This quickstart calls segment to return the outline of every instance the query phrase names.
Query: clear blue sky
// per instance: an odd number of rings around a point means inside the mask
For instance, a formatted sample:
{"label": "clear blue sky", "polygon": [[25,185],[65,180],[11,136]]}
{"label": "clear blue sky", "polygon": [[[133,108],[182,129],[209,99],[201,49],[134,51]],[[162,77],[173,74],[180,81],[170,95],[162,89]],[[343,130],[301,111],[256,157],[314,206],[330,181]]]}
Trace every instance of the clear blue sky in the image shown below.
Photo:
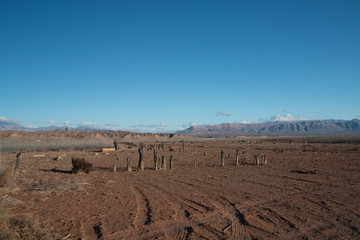
{"label": "clear blue sky", "polygon": [[83,124],[95,124],[119,129],[151,131],[170,131],[188,127],[191,123],[200,125],[248,121],[259,122],[278,118],[311,119],[347,119],[360,118],[360,0],[333,1],[329,0],[256,1],[146,1],[81,1],[77,0],[53,1],[24,1],[0,0],[0,118],[7,121],[16,121],[26,126],[68,125],[74,127]]}

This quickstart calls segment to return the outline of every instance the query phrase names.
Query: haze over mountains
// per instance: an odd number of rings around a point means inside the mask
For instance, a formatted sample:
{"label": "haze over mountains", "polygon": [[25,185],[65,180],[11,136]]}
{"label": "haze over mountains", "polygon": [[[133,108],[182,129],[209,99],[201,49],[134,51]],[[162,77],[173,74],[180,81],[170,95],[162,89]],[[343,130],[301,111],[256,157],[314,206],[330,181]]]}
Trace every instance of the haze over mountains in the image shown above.
{"label": "haze over mountains", "polygon": [[[293,121],[283,121],[263,123],[238,124],[232,123],[225,123],[218,125],[195,126],[176,132],[176,134],[180,134],[196,136],[236,135],[318,135],[341,134],[360,134],[360,120],[354,119],[349,121],[345,120],[315,120]],[[109,129],[102,129],[89,126],[80,126],[76,128],[72,128],[67,126],[59,127],[61,126],[53,126],[37,128],[29,128],[17,123],[6,121],[0,121],[0,131],[12,130],[25,131],[88,131],[107,130],[112,131]]]}

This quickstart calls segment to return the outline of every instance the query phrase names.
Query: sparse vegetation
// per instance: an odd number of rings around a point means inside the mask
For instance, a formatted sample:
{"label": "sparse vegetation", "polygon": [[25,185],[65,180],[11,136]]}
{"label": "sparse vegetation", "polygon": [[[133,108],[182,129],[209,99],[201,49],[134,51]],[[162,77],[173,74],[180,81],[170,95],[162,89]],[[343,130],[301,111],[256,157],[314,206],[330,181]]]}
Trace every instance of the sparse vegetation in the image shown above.
{"label": "sparse vegetation", "polygon": [[42,228],[37,217],[31,214],[27,214],[26,216],[22,216],[22,218],[14,216],[8,215],[4,209],[6,209],[2,206],[0,206],[0,239],[5,240],[31,240],[44,239],[42,240],[49,239],[55,239],[56,237],[55,235],[48,232],[48,229]]}
{"label": "sparse vegetation", "polygon": [[[194,144],[190,145],[190,139],[186,139],[184,151],[181,141],[162,141],[155,145],[155,139],[145,138],[143,157],[145,171],[141,173],[135,166],[140,155],[134,145],[140,146],[142,139],[135,139],[136,143],[123,143],[121,151],[114,153],[91,151],[87,148],[85,152],[75,151],[68,153],[50,151],[45,139],[38,139],[47,149],[42,153],[36,152],[40,145],[31,153],[24,153],[16,181],[9,181],[17,184],[14,188],[0,188],[0,206],[5,205],[8,216],[3,215],[0,208],[0,239],[73,239],[112,238],[123,239],[166,238],[157,228],[156,222],[161,219],[176,227],[169,229],[169,235],[196,238],[201,235],[209,239],[226,238],[286,238],[293,235],[299,238],[338,238],[344,236],[359,236],[355,223],[359,220],[357,216],[349,213],[357,210],[357,202],[348,200],[359,192],[357,185],[359,167],[356,161],[359,157],[359,144],[355,142],[350,144],[312,143],[295,139],[290,144],[288,139],[268,140],[252,138],[252,142],[235,139],[194,140]],[[308,232],[308,223],[320,220],[329,219],[324,228],[314,233]],[[1,156],[5,167],[15,164],[15,156],[20,149],[11,153],[5,153]],[[162,158],[170,170],[154,171],[161,166]],[[245,237],[238,230],[245,225],[249,226]],[[211,214],[214,220],[204,225],[207,213]],[[221,151],[223,150],[224,167],[220,169]],[[197,224],[196,229],[183,229],[189,224]],[[310,188],[318,183],[322,186],[314,191]],[[84,221],[84,216],[94,216],[90,221]],[[256,165],[253,157],[256,153],[259,166]],[[121,227],[115,220],[121,216]],[[80,144],[69,149],[83,148]],[[72,174],[83,171],[91,174]],[[338,188],[334,187],[334,181],[338,182]],[[341,222],[335,219],[350,219]],[[50,234],[54,229],[58,235]],[[134,165],[131,169],[131,158]],[[215,231],[209,232],[209,227]],[[149,147],[152,151],[145,151]],[[240,201],[244,208],[239,206]],[[304,230],[307,234],[301,235]],[[93,212],[98,208],[102,210]]]}
{"label": "sparse vegetation", "polygon": [[22,142],[14,141],[1,141],[1,148],[2,152],[7,152],[7,153],[11,152],[15,153],[20,151],[23,152],[32,152],[55,151],[67,151],[82,150],[85,146],[86,150],[92,150],[94,151],[102,148],[109,147],[113,146],[111,142],[109,141],[104,142],[99,140],[90,140],[86,141],[82,140],[72,140],[69,139],[65,141],[20,141]]}
{"label": "sparse vegetation", "polygon": [[11,167],[8,167],[4,169],[0,169],[0,187],[6,187],[4,186],[10,187],[14,185],[15,184],[15,180],[18,173],[17,172],[12,170]]}

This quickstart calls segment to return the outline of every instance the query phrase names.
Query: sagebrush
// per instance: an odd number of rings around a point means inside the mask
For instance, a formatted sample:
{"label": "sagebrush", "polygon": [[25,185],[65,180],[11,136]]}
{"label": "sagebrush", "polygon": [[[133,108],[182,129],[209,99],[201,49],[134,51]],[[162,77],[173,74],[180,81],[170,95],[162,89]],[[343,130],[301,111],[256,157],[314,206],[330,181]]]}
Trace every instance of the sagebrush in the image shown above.
{"label": "sagebrush", "polygon": [[94,164],[92,164],[88,162],[83,158],[72,157],[72,163],[73,167],[71,171],[75,174],[79,172],[80,171],[84,171],[85,173],[89,173],[93,165]]}

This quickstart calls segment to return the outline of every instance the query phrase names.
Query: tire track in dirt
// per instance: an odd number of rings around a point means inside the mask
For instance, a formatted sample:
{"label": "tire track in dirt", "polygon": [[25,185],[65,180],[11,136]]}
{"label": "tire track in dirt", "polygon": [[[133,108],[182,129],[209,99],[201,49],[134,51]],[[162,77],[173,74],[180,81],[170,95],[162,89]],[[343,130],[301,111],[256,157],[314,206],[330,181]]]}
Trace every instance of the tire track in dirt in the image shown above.
{"label": "tire track in dirt", "polygon": [[125,229],[118,231],[114,232],[111,234],[106,235],[106,239],[153,239],[159,237],[158,230],[160,226],[153,221],[153,204],[149,195],[145,191],[138,183],[133,181],[132,183],[128,185],[129,191],[134,197],[136,205],[132,220],[129,227]]}
{"label": "tire track in dirt", "polygon": [[251,232],[254,237],[259,233],[263,236],[266,234],[267,238],[274,238],[279,235],[284,236],[289,236],[289,234],[293,233],[295,229],[295,224],[290,221],[269,208],[265,207],[261,207],[253,210],[250,210],[247,214],[249,223],[250,223],[249,230],[251,227]]}
{"label": "tire track in dirt", "polygon": [[[185,235],[189,235],[185,225],[186,214],[181,212],[181,205],[177,206],[175,202],[170,200],[169,196],[157,189],[150,183],[138,179],[132,181],[132,184],[129,188],[135,199],[136,203],[136,208],[134,220],[132,222],[132,227],[112,234],[107,236],[111,239],[154,239],[158,238],[173,239],[185,239]],[[172,214],[169,214],[169,206],[173,209]]]}
{"label": "tire track in dirt", "polygon": [[87,221],[87,220],[79,222],[79,223],[78,227],[72,227],[78,229],[79,229],[81,237],[78,238],[82,239],[104,239],[104,237],[103,226],[102,221],[99,220],[94,223],[96,224]]}
{"label": "tire track in dirt", "polygon": [[310,180],[299,178],[291,177],[287,176],[283,175],[285,176],[281,176],[281,178],[288,179],[296,181],[299,181],[309,183],[320,185],[323,185],[319,182]]}
{"label": "tire track in dirt", "polygon": [[[329,219],[325,218],[325,219],[320,220],[320,222],[314,225],[309,226],[305,225],[300,228],[301,230],[298,234],[294,234],[294,238],[299,237],[317,238],[321,237],[322,238],[326,238],[326,235],[324,235],[324,232],[328,232],[327,233],[331,232],[336,225],[336,221],[341,223],[344,227],[348,225],[339,218],[335,219]],[[326,202],[334,202],[327,199],[325,200],[323,197],[317,201],[316,199],[311,199],[314,197],[303,197],[302,199],[308,204],[312,206],[311,209],[318,209],[318,211],[325,212],[328,214],[332,215],[336,214],[334,211],[334,209],[327,205]],[[312,213],[308,213],[308,215],[310,215],[317,218],[317,214],[313,215]],[[334,235],[334,238],[338,238],[339,236]],[[316,220],[319,221],[319,219]]]}
{"label": "tire track in dirt", "polygon": [[[245,219],[245,215],[239,211],[242,209],[248,211],[248,208],[260,206],[275,203],[279,200],[266,201],[254,204],[250,206],[245,206],[241,208],[237,207],[238,203],[234,203],[229,200],[222,195],[218,195],[217,197],[209,196],[203,191],[199,189],[203,188],[205,187],[197,186],[196,189],[197,193],[201,194],[209,200],[219,211],[218,215],[223,217],[221,220],[224,220],[228,223],[218,232],[221,232],[222,238],[239,239],[237,238],[246,239],[251,239],[257,237],[248,233],[247,229],[251,229],[251,232],[257,232],[261,233],[261,236],[266,236],[270,238],[274,237],[273,233],[262,228],[252,225]],[[176,182],[182,183],[191,187],[195,188],[195,185],[191,184],[181,181]],[[209,189],[204,191],[210,191]],[[226,233],[230,231],[230,234]]]}
{"label": "tire track in dirt", "polygon": [[[153,184],[146,183],[146,186],[151,188],[153,191],[155,188],[160,195],[165,196],[173,205],[175,207],[179,217],[177,221],[179,229],[175,230],[176,231],[174,239],[185,239],[189,238],[193,234],[199,234],[194,230],[198,228],[198,224],[193,220],[194,216],[189,211],[193,210],[202,214],[203,214],[211,208],[202,204],[195,203],[193,200],[187,199],[184,197],[179,195],[179,192],[172,192],[168,189],[166,189],[157,185]],[[214,237],[218,238],[218,235],[214,235],[211,230],[210,239],[214,239]],[[210,220],[209,216],[203,218],[206,219]],[[174,232],[171,232],[172,236],[174,236]],[[204,239],[208,237],[202,236]]]}
{"label": "tire track in dirt", "polygon": [[[154,187],[160,190],[164,193],[166,193],[167,197],[173,202],[175,201],[187,218],[193,218],[197,215],[210,214],[214,211],[214,206],[210,204],[211,205],[207,205],[201,202],[199,202],[188,197],[190,196],[195,197],[195,195],[199,195],[197,191],[197,190],[191,190],[185,188],[177,189],[178,191],[174,192],[168,189],[166,189],[160,186],[156,185],[153,184],[152,187]],[[203,200],[206,200],[206,197],[203,197]],[[188,191],[188,193],[185,192]]]}
{"label": "tire track in dirt", "polygon": [[246,229],[249,225],[244,216],[235,206],[233,203],[223,196],[219,195],[218,195],[216,199],[215,205],[216,204],[221,204],[218,208],[223,208],[231,222],[226,228],[226,229],[230,229],[231,233],[230,238],[234,239],[238,238],[245,239],[250,239],[250,237],[247,233]]}
{"label": "tire track in dirt", "polygon": [[[209,231],[214,232],[213,229],[217,229],[216,230],[218,234],[216,235],[221,235],[221,238],[226,238],[235,239],[239,238],[246,239],[250,239],[250,236],[246,232],[245,226],[249,224],[246,221],[243,214],[237,209],[236,209],[235,205],[224,197],[219,195],[216,197],[210,196],[204,192],[199,189],[201,187],[196,187],[195,185],[184,182],[180,180],[175,180],[178,182],[186,185],[191,187],[195,191],[203,196],[203,198],[208,200],[211,205],[215,206],[216,210],[216,214],[213,215],[216,216],[216,220],[211,223],[215,226],[215,228],[208,226],[207,229]],[[216,227],[216,223],[225,223],[219,227]],[[226,233],[230,231],[230,234]],[[229,231],[227,230],[232,229]]]}
{"label": "tire track in dirt", "polygon": [[279,201],[275,202],[264,205],[254,207],[252,206],[248,208],[247,213],[248,219],[252,226],[263,229],[272,235],[272,237],[279,236],[286,236],[286,238],[292,238],[291,236],[299,233],[299,229],[307,223],[307,220],[302,219],[301,217],[308,214],[305,214],[300,210],[303,205],[297,207],[297,200],[293,201],[291,205],[287,204],[290,199],[282,199]]}
{"label": "tire track in dirt", "polygon": [[151,212],[152,214],[152,208],[150,207],[150,203],[148,199],[143,192],[138,187],[134,188],[133,186],[130,186],[130,190],[135,197],[135,200],[137,204],[137,207],[134,220],[133,219],[132,226],[136,229],[140,228],[144,225],[149,225],[152,221],[152,217]]}
{"label": "tire track in dirt", "polygon": [[261,208],[260,211],[262,213],[269,219],[276,224],[277,228],[279,226],[281,231],[283,231],[288,234],[295,230],[299,229],[298,228],[294,223],[286,218],[281,214],[279,214],[273,210],[269,208]]}
{"label": "tire track in dirt", "polygon": [[[281,187],[276,185],[269,185],[254,181],[245,179],[244,178],[240,178],[236,181],[243,182],[244,182],[252,184],[252,185],[255,184],[262,187],[265,187],[266,189],[283,190],[283,189],[282,185]],[[215,192],[217,191],[213,189],[217,187],[217,186],[213,184],[204,182],[194,178],[190,178],[192,182],[193,181],[197,181],[199,184],[206,184],[206,186],[201,186],[201,188],[206,190],[206,192]],[[197,191],[198,191],[200,187],[200,185],[196,189],[194,184],[190,183],[180,180],[176,179],[177,182],[182,183],[189,186],[194,188],[196,192]],[[264,201],[254,204],[257,205],[263,205],[268,203],[272,203],[277,201],[279,200],[272,200],[270,201]],[[257,196],[261,199],[262,199],[262,195]],[[252,193],[247,193],[250,195],[255,195]],[[280,195],[279,199],[283,198]],[[223,188],[219,187],[220,190],[223,190],[221,189]],[[246,192],[243,193],[246,194]]]}
{"label": "tire track in dirt", "polygon": [[[167,198],[173,205],[177,210],[179,218],[176,222],[180,228],[171,233],[174,239],[187,239],[192,235],[203,238],[208,239],[216,239],[225,237],[216,229],[211,227],[209,223],[213,222],[217,222],[219,219],[217,215],[219,215],[218,213],[213,211],[213,207],[210,207],[183,196],[178,192],[173,192],[160,186],[154,184],[142,182],[149,188],[149,186],[152,190],[156,189],[159,193]],[[194,216],[193,211],[201,213],[200,216]]]}
{"label": "tire track in dirt", "polygon": [[[289,238],[294,239],[317,239],[321,238],[326,239],[327,237],[323,235],[324,230],[328,231],[330,230],[335,226],[330,223],[326,222],[324,223],[319,223],[306,228],[302,228],[298,233],[291,234],[290,233]],[[336,239],[336,237],[333,238]]]}
{"label": "tire track in dirt", "polygon": [[[299,202],[296,200],[292,202],[291,206],[285,203],[289,200],[285,199],[274,204],[269,204],[268,206],[252,207],[248,209],[249,221],[253,226],[261,226],[261,228],[265,229],[269,232],[273,233],[273,236],[283,236],[288,239],[310,239],[327,238],[335,226],[330,220],[319,220],[316,213],[306,211],[306,209],[313,209],[313,207],[304,206],[303,200],[307,201],[306,197]],[[321,203],[317,203],[312,200],[306,203],[315,206],[315,209],[319,209]],[[322,211],[330,212],[328,208],[322,206]],[[334,231],[333,235],[335,239],[339,237]],[[314,221],[311,219],[317,219]]]}
{"label": "tire track in dirt", "polygon": [[102,222],[100,222],[96,223],[93,227],[94,232],[95,232],[97,240],[98,239],[102,239],[103,235],[103,233]]}
{"label": "tire track in dirt", "polygon": [[303,201],[304,200],[311,204],[316,206],[316,207],[324,210],[328,212],[330,212],[330,209],[329,208],[323,200],[322,200],[319,202],[318,202],[315,200],[311,199],[308,197],[303,197]]}
{"label": "tire track in dirt", "polygon": [[101,221],[98,215],[95,222],[93,221],[87,222],[89,221],[81,222],[80,221],[80,226],[81,234],[83,239],[105,239],[106,237],[106,235],[104,229],[104,225],[102,219]]}
{"label": "tire track in dirt", "polygon": [[161,217],[161,213],[165,208],[168,212],[170,210],[165,207],[170,205],[172,210],[173,210],[173,214],[169,217],[172,221],[176,221],[177,225],[176,226],[177,230],[173,227],[167,228],[162,227],[163,223],[168,221],[168,219],[159,220],[154,224],[160,225],[164,232],[165,236],[170,236],[175,239],[184,239],[187,233],[185,225],[185,221],[187,217],[186,211],[182,213],[181,204],[177,200],[156,185],[138,179],[137,184],[141,186],[145,189],[150,192],[153,199],[153,201],[157,201],[158,210],[154,208],[154,212],[156,210],[160,212],[160,219]]}

